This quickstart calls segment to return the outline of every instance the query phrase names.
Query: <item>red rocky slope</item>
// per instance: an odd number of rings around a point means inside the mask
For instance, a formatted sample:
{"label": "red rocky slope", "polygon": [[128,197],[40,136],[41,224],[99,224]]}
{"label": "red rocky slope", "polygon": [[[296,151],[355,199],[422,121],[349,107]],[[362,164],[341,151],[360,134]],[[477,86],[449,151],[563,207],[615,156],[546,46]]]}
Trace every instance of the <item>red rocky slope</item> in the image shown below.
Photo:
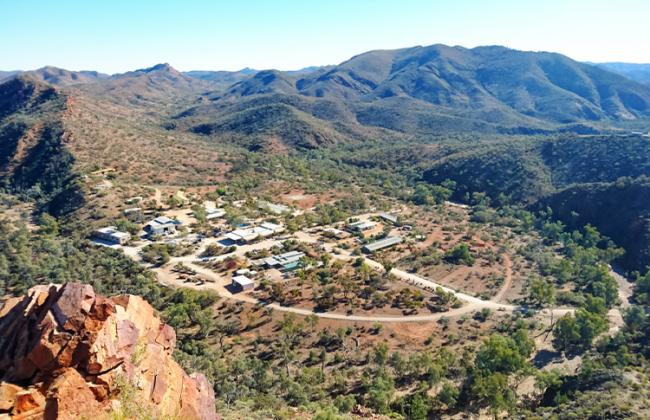
{"label": "red rocky slope", "polygon": [[37,286],[29,290],[27,296],[7,300],[0,310],[0,419],[3,414],[25,419],[46,418],[69,419],[96,416],[101,418],[111,413],[129,414],[128,400],[142,412],[151,417],[194,419],[217,419],[214,395],[211,385],[202,374],[187,375],[171,356],[176,340],[175,331],[156,317],[153,308],[139,296],[125,295],[109,298],[96,294],[91,286],[73,283],[64,285]]}

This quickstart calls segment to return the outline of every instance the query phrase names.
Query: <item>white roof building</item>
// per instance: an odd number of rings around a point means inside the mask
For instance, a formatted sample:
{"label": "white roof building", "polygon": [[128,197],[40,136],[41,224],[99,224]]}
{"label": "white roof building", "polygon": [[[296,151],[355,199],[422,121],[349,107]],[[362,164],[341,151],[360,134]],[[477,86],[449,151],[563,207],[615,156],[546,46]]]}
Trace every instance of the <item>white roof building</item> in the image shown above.
{"label": "white roof building", "polygon": [[296,261],[303,257],[305,255],[303,252],[297,251],[291,251],[286,253],[275,256],[276,260],[277,260],[282,264],[283,264]]}
{"label": "white roof building", "polygon": [[206,210],[206,218],[209,220],[223,217],[227,213],[224,211],[226,210],[214,208],[216,209]]}
{"label": "white roof building", "polygon": [[348,228],[355,231],[362,231],[374,228],[374,227],[378,224],[372,221],[364,220],[363,221],[359,221],[348,224]]}
{"label": "white roof building", "polygon": [[206,217],[208,220],[222,217],[226,214],[225,210],[216,207],[216,204],[212,201],[204,201],[203,205],[206,212]]}
{"label": "white roof building", "polygon": [[226,234],[226,237],[231,240],[238,242],[241,241],[245,242],[249,242],[258,238],[259,237],[267,237],[280,232],[285,229],[280,225],[268,222],[264,222],[259,226],[243,229],[237,229],[231,232]]}
{"label": "white roof building", "polygon": [[160,216],[151,221],[145,225],[144,230],[149,233],[155,235],[172,233],[176,231],[177,226],[179,226],[183,223],[175,219],[171,219],[165,216]]}
{"label": "white roof building", "polygon": [[280,225],[274,223],[268,222],[264,222],[260,224],[260,227],[269,230],[273,231],[274,233],[278,233],[284,230],[284,228]]}
{"label": "white roof building", "polygon": [[152,221],[158,224],[181,224],[181,222],[176,220],[171,219],[165,216],[160,216],[156,218]]}
{"label": "white roof building", "polygon": [[234,241],[241,241],[248,242],[255,239],[260,235],[251,228],[249,229],[238,229],[233,231],[226,234],[226,237]]}
{"label": "white roof building", "polygon": [[387,248],[393,246],[402,242],[402,238],[397,236],[390,236],[383,239],[368,244],[363,247],[364,251],[369,252],[374,252],[381,249]]}
{"label": "white roof building", "polygon": [[131,237],[130,233],[118,231],[115,226],[109,226],[102,228],[98,229],[94,232],[93,236],[102,240],[118,244],[123,244],[129,241]]}
{"label": "white roof building", "polygon": [[249,290],[255,287],[255,282],[251,279],[244,275],[237,275],[232,278],[232,282],[233,286],[239,287],[243,290]]}
{"label": "white roof building", "polygon": [[298,251],[291,251],[286,253],[285,253],[266,258],[264,260],[265,264],[269,267],[285,266],[289,264],[294,263],[298,261],[306,255],[302,252]]}
{"label": "white roof building", "polygon": [[398,216],[393,214],[387,213],[381,213],[379,216],[380,218],[393,224],[396,224],[398,220]]}

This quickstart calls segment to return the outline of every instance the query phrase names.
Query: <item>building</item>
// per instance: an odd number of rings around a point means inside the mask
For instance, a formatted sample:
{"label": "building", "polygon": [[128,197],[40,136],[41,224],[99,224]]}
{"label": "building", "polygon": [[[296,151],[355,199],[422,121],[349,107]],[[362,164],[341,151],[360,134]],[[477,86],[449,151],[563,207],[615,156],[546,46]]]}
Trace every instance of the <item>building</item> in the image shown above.
{"label": "building", "polygon": [[332,237],[336,239],[344,239],[350,236],[350,234],[349,233],[339,229],[333,228],[326,228],[322,231],[324,236],[328,237]]}
{"label": "building", "polygon": [[236,243],[249,243],[253,241],[259,237],[259,235],[254,228],[250,228],[246,229],[237,229],[233,231],[226,234],[225,236],[229,239]]}
{"label": "building", "polygon": [[351,232],[360,234],[363,238],[368,238],[379,234],[383,232],[383,226],[373,221],[364,220],[351,223],[347,225],[348,230]]}
{"label": "building", "polygon": [[278,268],[283,270],[288,271],[298,268],[300,264],[300,260],[306,255],[302,252],[298,251],[292,251],[274,256],[264,259],[265,265],[269,268]]}
{"label": "building", "polygon": [[289,207],[284,205],[271,203],[266,201],[261,200],[257,202],[259,208],[273,214],[277,215],[281,215],[285,213],[289,213],[291,210]]}
{"label": "building", "polygon": [[220,218],[224,216],[226,214],[225,210],[218,208],[206,208],[206,219],[209,220]]}
{"label": "building", "polygon": [[282,266],[293,263],[298,261],[306,255],[302,252],[298,251],[292,251],[285,253],[281,254],[274,257],[278,264]]}
{"label": "building", "polygon": [[392,214],[388,213],[381,213],[379,216],[381,219],[391,224],[395,225],[398,223],[398,219],[397,215]]}
{"label": "building", "polygon": [[280,233],[284,231],[284,227],[280,225],[274,223],[268,222],[264,222],[260,224],[260,227],[269,231],[273,232],[273,234],[275,234]]}
{"label": "building", "polygon": [[145,225],[144,230],[150,235],[165,235],[174,234],[182,223],[180,221],[163,216],[159,216]]}
{"label": "building", "polygon": [[251,279],[243,275],[237,275],[232,278],[232,287],[237,291],[244,291],[253,290],[255,286],[255,282]]}
{"label": "building", "polygon": [[299,261],[294,261],[292,262],[286,263],[282,265],[282,271],[287,272],[293,271],[301,267],[301,262]]}
{"label": "building", "polygon": [[261,237],[263,238],[268,237],[281,232],[285,229],[282,226],[269,222],[265,222],[258,226],[235,230],[226,234],[226,238],[227,238],[237,243],[249,243]]}
{"label": "building", "polygon": [[142,213],[142,209],[139,207],[134,207],[132,208],[128,208],[123,211],[124,216],[128,219],[132,221],[136,221],[141,219]]}
{"label": "building", "polygon": [[115,226],[109,226],[97,230],[93,232],[93,236],[96,238],[110,243],[123,245],[129,241],[131,237],[130,233],[124,232],[119,232]]}
{"label": "building", "polygon": [[139,207],[135,207],[131,208],[128,208],[123,211],[124,216],[128,216],[134,214],[138,214],[142,212],[142,209]]}
{"label": "building", "polygon": [[368,244],[363,247],[364,252],[370,253],[396,245],[402,242],[402,237],[393,236],[391,237],[387,237],[383,239]]}
{"label": "building", "polygon": [[217,208],[215,202],[211,201],[204,201],[203,205],[206,213],[206,219],[210,220],[223,217],[226,214],[225,210],[221,209],[222,208]]}

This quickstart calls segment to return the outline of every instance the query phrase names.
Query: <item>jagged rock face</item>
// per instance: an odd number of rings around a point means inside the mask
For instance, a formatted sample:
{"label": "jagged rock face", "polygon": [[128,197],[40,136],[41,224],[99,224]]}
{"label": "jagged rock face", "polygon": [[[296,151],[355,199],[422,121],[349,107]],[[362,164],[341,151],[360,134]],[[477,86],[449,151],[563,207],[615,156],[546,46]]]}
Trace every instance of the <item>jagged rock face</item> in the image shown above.
{"label": "jagged rock face", "polygon": [[52,418],[67,419],[103,417],[112,412],[125,413],[126,407],[120,406],[127,397],[149,416],[191,419],[217,419],[213,388],[202,374],[187,375],[171,356],[176,340],[175,331],[156,317],[153,308],[140,297],[129,295],[107,298],[96,294],[91,286],[73,283],[63,285],[37,286],[29,290],[27,296],[7,300],[0,310],[0,418],[7,414],[20,419]]}

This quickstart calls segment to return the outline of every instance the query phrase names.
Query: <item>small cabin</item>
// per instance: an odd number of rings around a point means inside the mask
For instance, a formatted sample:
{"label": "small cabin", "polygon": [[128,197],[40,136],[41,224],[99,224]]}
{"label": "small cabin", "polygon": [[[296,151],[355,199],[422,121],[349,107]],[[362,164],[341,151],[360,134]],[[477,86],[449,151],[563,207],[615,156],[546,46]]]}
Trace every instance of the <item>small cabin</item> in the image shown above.
{"label": "small cabin", "polygon": [[255,286],[255,282],[251,279],[244,275],[237,275],[232,278],[232,287],[236,290],[234,291],[243,292],[253,290]]}

